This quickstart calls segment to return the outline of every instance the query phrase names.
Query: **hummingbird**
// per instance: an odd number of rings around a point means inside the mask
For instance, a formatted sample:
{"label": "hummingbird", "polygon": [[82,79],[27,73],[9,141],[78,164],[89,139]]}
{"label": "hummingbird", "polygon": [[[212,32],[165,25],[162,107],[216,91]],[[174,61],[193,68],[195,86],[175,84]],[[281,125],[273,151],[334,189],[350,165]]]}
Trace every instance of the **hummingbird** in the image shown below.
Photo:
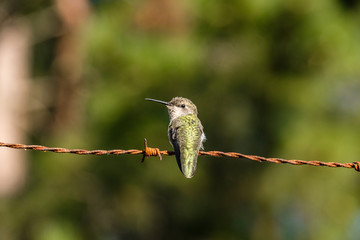
{"label": "hummingbird", "polygon": [[168,137],[174,149],[177,163],[181,171],[186,178],[192,178],[196,170],[198,154],[200,149],[203,149],[203,143],[206,139],[203,129],[203,127],[197,115],[198,114],[196,105],[193,102],[186,98],[180,97],[174,97],[171,101],[167,102],[149,98],[145,98],[145,100],[151,101],[163,104],[167,107],[169,115],[170,121],[168,128]]}

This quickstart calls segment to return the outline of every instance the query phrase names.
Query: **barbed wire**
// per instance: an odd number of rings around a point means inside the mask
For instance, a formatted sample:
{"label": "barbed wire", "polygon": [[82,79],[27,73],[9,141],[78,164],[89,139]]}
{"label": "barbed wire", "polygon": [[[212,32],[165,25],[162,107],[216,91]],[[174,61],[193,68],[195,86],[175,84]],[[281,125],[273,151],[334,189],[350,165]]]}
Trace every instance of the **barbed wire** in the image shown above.
{"label": "barbed wire", "polygon": [[[46,152],[65,153],[84,155],[120,155],[124,154],[139,155],[143,155],[141,163],[142,161],[143,163],[146,157],[158,156],[162,161],[162,155],[170,156],[175,154],[174,151],[160,150],[158,148],[154,148],[148,147],[146,139],[144,139],[144,149],[142,150],[135,149],[123,150],[119,149],[111,150],[92,150],[74,149],[70,149],[55,147],[49,147],[38,145],[30,145],[18,144],[6,143],[0,142],[0,147],[4,147],[16,149],[31,150]],[[260,162],[267,162],[283,164],[302,165],[321,166],[339,168],[339,167],[346,168],[352,168],[360,172],[360,162],[345,163],[331,162],[314,161],[294,160],[290,160],[279,158],[269,158],[253,155],[248,155],[235,152],[209,151],[200,151],[199,156],[229,157],[234,158],[242,158]]]}

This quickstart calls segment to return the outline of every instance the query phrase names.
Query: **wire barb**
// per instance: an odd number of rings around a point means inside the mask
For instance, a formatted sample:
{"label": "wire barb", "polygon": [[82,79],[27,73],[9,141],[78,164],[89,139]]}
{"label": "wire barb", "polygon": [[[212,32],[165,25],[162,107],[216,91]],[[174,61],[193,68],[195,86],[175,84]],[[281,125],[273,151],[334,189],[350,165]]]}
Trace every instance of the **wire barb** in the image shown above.
{"label": "wire barb", "polygon": [[[63,153],[67,153],[85,155],[114,155],[129,154],[133,155],[142,154],[143,156],[141,162],[144,162],[146,157],[157,156],[162,160],[162,155],[170,156],[176,154],[172,151],[165,150],[161,151],[157,148],[151,148],[147,146],[147,141],[148,140],[144,139],[144,149],[142,150],[133,149],[125,150],[118,149],[112,150],[90,150],[77,149],[55,148],[47,147],[39,145],[30,145],[16,144],[6,143],[0,142],[0,147],[4,147],[16,149],[31,150],[47,152]],[[360,161],[349,163],[327,162],[315,161],[293,160],[289,160],[278,158],[269,158],[258,156],[253,155],[249,155],[233,152],[209,151],[208,152],[200,151],[198,156],[210,156],[221,157],[242,158],[260,162],[267,162],[283,164],[302,165],[321,166],[339,168],[339,167],[346,168],[352,168],[359,172],[360,172]]]}
{"label": "wire barb", "polygon": [[146,157],[154,156],[158,156],[161,161],[162,159],[162,157],[159,149],[157,148],[151,148],[147,146],[147,141],[145,137],[144,139],[144,146],[143,155],[141,163],[143,163],[144,162]]}

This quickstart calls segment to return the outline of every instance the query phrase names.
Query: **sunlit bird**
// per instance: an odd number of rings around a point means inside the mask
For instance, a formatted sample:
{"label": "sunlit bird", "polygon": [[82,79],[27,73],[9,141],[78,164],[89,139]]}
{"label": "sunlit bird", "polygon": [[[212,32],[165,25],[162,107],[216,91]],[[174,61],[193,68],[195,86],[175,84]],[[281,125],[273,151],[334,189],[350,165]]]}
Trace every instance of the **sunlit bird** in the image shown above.
{"label": "sunlit bird", "polygon": [[169,115],[170,121],[168,132],[169,139],[174,149],[177,162],[181,171],[186,178],[192,178],[196,170],[198,154],[200,149],[203,149],[203,143],[206,139],[201,122],[197,116],[198,112],[195,104],[192,103],[189,99],[181,97],[175,97],[169,102],[146,98],[145,100],[151,101],[163,104],[167,107]]}

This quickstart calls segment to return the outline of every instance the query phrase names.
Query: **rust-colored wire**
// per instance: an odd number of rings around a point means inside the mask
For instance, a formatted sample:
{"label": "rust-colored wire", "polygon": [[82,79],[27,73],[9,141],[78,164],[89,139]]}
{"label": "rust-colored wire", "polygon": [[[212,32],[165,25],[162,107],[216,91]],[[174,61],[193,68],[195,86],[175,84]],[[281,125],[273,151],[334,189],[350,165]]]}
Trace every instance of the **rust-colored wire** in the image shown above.
{"label": "rust-colored wire", "polygon": [[[174,155],[174,152],[165,150],[160,151],[158,148],[152,148],[147,146],[147,142],[145,138],[145,146],[143,150],[132,149],[128,150],[122,150],[118,149],[112,150],[94,150],[72,149],[49,147],[38,145],[30,145],[16,144],[6,143],[0,142],[0,147],[6,147],[16,149],[31,150],[47,152],[64,153],[68,153],[84,155],[110,155],[133,154],[131,155],[141,154],[143,155],[142,162],[145,160],[145,157],[158,156],[161,161],[163,155]],[[247,155],[239,153],[233,152],[209,151],[208,152],[200,151],[199,156],[205,155],[210,156],[220,157],[243,158],[255,161],[261,162],[284,163],[295,165],[305,165],[318,166],[335,167],[352,168],[360,172],[360,162],[345,163],[331,162],[312,161],[296,160],[289,160],[278,158],[267,158],[259,156],[251,155]]]}

